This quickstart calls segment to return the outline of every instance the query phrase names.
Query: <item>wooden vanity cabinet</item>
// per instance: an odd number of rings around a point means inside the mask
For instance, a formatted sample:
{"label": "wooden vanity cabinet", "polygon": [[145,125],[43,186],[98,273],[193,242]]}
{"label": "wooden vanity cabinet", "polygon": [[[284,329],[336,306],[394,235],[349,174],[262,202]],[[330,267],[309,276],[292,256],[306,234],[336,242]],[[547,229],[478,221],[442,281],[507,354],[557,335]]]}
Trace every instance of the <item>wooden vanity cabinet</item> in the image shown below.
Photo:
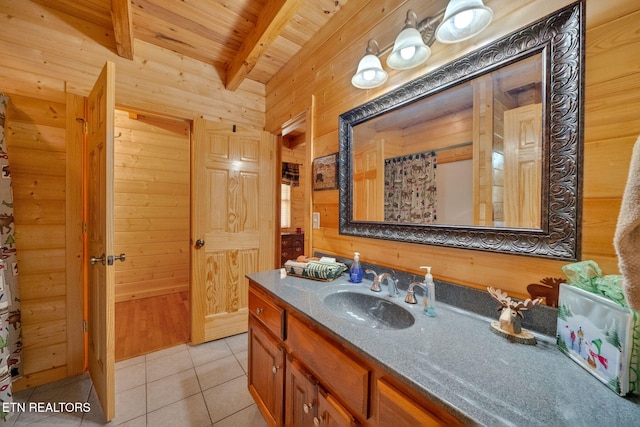
{"label": "wooden vanity cabinet", "polygon": [[274,298],[250,281],[249,298],[249,390],[261,412],[270,426],[325,426],[342,427],[358,425],[371,426],[453,426],[463,424],[442,408],[405,386],[382,368],[371,363],[325,334],[320,329],[293,310],[286,310],[278,304]]}

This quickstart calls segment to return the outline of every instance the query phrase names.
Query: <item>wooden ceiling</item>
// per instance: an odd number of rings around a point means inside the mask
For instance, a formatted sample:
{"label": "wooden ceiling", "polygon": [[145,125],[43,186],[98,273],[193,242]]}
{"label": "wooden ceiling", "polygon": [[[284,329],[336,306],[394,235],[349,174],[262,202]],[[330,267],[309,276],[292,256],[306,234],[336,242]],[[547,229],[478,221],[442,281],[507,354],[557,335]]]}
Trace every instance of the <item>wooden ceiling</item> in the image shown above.
{"label": "wooden ceiling", "polygon": [[48,8],[102,27],[113,36],[118,56],[131,59],[136,56],[134,39],[143,41],[213,65],[223,71],[226,89],[235,90],[245,78],[266,84],[273,75],[297,53],[300,49],[348,0],[86,0],[34,0]]}

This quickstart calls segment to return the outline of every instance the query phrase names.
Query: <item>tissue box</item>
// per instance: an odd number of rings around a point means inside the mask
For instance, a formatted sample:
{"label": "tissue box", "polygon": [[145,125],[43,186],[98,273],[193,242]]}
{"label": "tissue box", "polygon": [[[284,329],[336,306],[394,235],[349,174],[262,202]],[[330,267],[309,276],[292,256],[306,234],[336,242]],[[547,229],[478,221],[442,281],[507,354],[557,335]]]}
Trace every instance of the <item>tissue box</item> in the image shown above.
{"label": "tissue box", "polygon": [[604,297],[564,283],[560,286],[558,305],[557,336],[557,345],[560,350],[609,387],[613,391],[623,396],[634,389],[637,372],[630,371],[633,346],[634,313]]}

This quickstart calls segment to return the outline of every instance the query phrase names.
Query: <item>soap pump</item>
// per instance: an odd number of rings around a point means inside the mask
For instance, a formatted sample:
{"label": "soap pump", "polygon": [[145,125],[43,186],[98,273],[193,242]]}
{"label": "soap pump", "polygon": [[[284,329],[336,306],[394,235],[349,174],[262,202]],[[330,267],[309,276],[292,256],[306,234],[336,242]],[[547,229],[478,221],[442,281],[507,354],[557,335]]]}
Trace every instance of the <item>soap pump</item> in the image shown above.
{"label": "soap pump", "polygon": [[426,287],[427,291],[427,305],[425,309],[425,314],[433,318],[436,314],[436,310],[435,303],[436,305],[435,292],[435,287],[432,274],[431,273],[431,266],[421,266],[420,269],[425,269],[428,271],[425,275],[424,283]]}
{"label": "soap pump", "polygon": [[360,256],[359,252],[354,252],[354,259],[350,269],[350,281],[353,283],[361,283],[363,276],[363,271],[360,263],[359,256]]}

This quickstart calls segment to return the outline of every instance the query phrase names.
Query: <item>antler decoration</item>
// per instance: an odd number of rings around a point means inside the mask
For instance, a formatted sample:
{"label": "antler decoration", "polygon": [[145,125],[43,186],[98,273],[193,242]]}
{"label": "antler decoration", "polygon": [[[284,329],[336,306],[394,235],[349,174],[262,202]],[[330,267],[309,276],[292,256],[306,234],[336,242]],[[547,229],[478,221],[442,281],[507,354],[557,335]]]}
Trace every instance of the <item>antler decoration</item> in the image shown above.
{"label": "antler decoration", "polygon": [[526,310],[542,302],[542,298],[530,299],[530,298],[523,301],[518,302],[514,301],[504,292],[499,289],[495,289],[492,287],[488,287],[487,289],[490,295],[499,302],[501,303],[501,307],[498,308],[498,312],[499,311],[505,308],[509,308],[513,310],[522,318],[524,318],[522,311]]}

